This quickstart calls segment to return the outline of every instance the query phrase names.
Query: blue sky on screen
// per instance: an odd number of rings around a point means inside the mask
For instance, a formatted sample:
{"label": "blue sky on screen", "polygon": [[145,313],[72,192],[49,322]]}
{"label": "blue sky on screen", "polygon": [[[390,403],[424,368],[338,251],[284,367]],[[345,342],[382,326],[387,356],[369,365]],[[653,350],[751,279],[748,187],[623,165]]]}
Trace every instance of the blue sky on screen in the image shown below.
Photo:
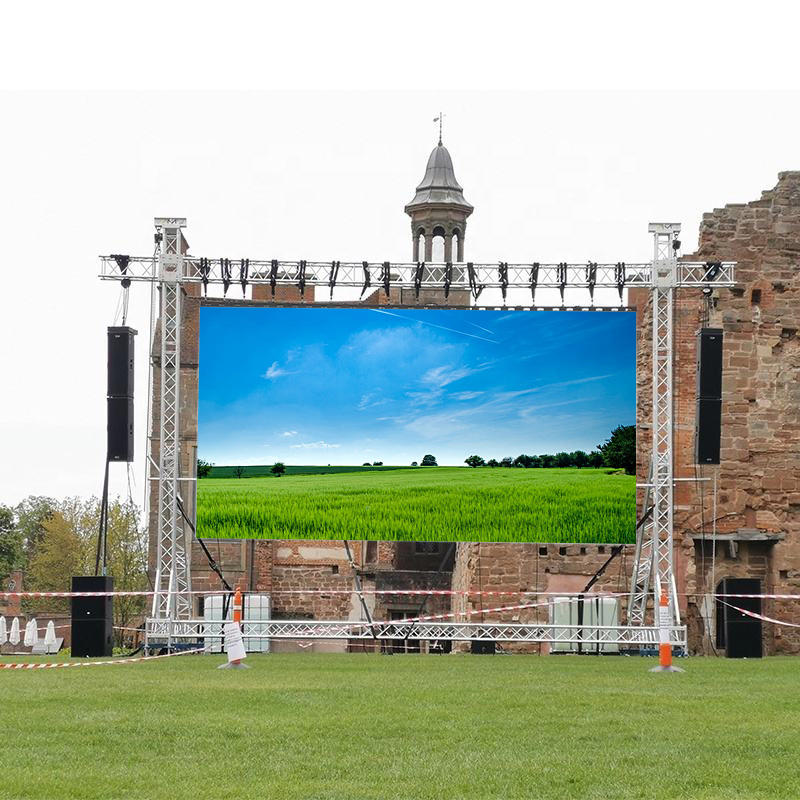
{"label": "blue sky on screen", "polygon": [[618,425],[635,423],[635,312],[497,311],[289,308],[201,308],[198,456],[219,465],[294,464],[360,464],[366,461],[406,465],[431,452],[441,465],[459,465],[474,452],[486,458],[594,449]]}

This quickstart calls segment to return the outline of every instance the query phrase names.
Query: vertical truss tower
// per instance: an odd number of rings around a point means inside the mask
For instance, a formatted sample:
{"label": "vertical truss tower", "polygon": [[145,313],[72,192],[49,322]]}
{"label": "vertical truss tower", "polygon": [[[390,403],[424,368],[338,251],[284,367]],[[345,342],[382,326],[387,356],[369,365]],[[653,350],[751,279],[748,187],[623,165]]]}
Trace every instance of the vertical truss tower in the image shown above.
{"label": "vertical truss tower", "polygon": [[156,218],[156,264],[160,294],[160,374],[158,476],[158,505],[157,558],[152,613],[154,618],[189,619],[192,608],[191,586],[180,497],[180,391],[182,300],[185,242],[182,231],[186,224],[185,218]]}

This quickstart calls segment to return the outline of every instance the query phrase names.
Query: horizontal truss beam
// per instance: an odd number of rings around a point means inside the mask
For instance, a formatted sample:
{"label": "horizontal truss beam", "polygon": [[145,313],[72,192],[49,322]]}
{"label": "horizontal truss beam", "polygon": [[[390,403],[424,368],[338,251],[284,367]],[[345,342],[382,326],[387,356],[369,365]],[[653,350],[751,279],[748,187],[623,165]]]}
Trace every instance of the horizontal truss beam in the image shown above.
{"label": "horizontal truss beam", "polygon": [[[243,623],[243,639],[363,640],[383,639],[388,640],[424,639],[428,640],[557,643],[581,643],[587,645],[613,644],[632,647],[657,646],[659,642],[659,628],[651,626],[591,626],[478,622],[415,622],[397,621],[372,623],[354,621],[304,620],[248,620]],[[224,637],[224,623],[201,620],[177,621],[151,618],[146,620],[146,638],[149,647],[161,643]],[[686,647],[686,626],[674,626],[669,629],[670,641],[674,646]]]}
{"label": "horizontal truss beam", "polygon": [[[184,256],[181,283],[219,285],[264,285],[309,287],[402,288],[441,288],[445,285],[476,290],[487,288],[512,289],[600,289],[654,286],[653,263],[585,264],[541,264],[529,263],[469,264],[368,262],[234,261],[225,266],[223,259],[208,260]],[[708,263],[677,261],[676,287],[729,287],[734,285],[734,262],[717,262],[712,276]],[[101,279],[157,282],[157,261],[151,257],[129,257],[101,256]]]}

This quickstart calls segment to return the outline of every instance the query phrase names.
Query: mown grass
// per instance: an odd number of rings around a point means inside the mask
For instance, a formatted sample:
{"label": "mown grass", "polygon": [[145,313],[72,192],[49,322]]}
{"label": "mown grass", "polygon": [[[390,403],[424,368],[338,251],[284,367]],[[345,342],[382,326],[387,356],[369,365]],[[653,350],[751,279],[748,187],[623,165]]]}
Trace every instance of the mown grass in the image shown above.
{"label": "mown grass", "polygon": [[631,542],[635,539],[635,478],[591,469],[477,469],[440,467],[406,471],[236,479],[198,480],[197,535],[207,538],[280,538],[463,541]]}
{"label": "mown grass", "polygon": [[746,661],[683,659],[684,674],[649,674],[653,659],[615,657],[298,655],[248,657],[250,671],[217,671],[220,656],[189,656],[135,665],[44,671],[0,671],[0,797],[31,800],[183,799],[276,798],[283,800],[607,800],[757,798],[797,798],[800,781],[800,696],[797,691],[799,662],[791,657]]}

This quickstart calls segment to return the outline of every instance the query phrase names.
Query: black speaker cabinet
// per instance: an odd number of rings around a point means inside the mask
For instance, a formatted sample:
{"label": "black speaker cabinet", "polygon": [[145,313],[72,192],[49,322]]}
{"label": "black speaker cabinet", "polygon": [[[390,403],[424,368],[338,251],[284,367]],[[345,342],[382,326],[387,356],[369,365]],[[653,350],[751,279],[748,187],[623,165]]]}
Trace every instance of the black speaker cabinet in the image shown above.
{"label": "black speaker cabinet", "polygon": [[495,654],[496,650],[496,642],[488,640],[471,640],[471,654]]}
{"label": "black speaker cabinet", "polygon": [[134,403],[133,398],[125,397],[108,397],[107,402],[107,449],[109,461],[132,462],[134,458]]}
{"label": "black speaker cabinet", "polygon": [[722,358],[723,330],[718,328],[702,328],[698,334],[697,355],[697,397],[717,399],[722,396]]}
{"label": "black speaker cabinet", "polygon": [[696,430],[695,443],[696,447],[695,458],[695,464],[720,464],[721,414],[721,399],[697,398]]}
{"label": "black speaker cabinet", "polygon": [[[109,595],[97,597],[71,597],[71,656],[76,657],[107,657],[113,654],[113,598]],[[72,592],[113,592],[113,581],[112,577],[94,576],[72,577]]]}
{"label": "black speaker cabinet", "polygon": [[134,338],[138,331],[128,327],[109,327],[107,331],[108,339],[108,383],[107,396],[112,397],[134,397]]}

